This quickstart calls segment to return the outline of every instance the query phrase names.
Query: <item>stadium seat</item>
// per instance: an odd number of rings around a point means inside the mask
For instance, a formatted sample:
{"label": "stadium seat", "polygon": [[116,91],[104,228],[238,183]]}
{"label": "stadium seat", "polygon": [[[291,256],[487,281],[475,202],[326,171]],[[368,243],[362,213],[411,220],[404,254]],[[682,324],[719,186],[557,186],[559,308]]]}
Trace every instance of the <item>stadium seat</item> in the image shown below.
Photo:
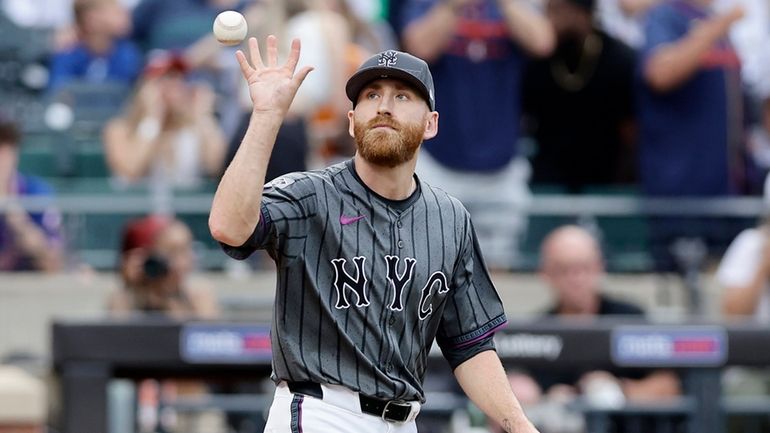
{"label": "stadium seat", "polygon": [[74,159],[74,168],[73,175],[80,177],[110,177],[110,172],[107,165],[103,151],[101,148],[96,148],[87,147],[78,149]]}
{"label": "stadium seat", "polygon": [[0,99],[2,103],[0,110],[5,115],[17,121],[21,126],[22,131],[26,133],[33,133],[47,130],[44,120],[45,116],[45,105],[41,100],[40,96],[33,92],[17,87],[0,89]]}
{"label": "stadium seat", "polygon": [[20,171],[30,174],[48,178],[65,177],[83,177],[87,178],[106,177],[110,175],[102,149],[88,148],[70,150],[66,143],[56,143],[60,147],[46,145],[30,146],[23,147],[20,153]]}
{"label": "stadium seat", "polygon": [[14,55],[10,57],[2,57],[6,59],[11,58],[23,61],[30,61],[43,59],[47,58],[50,52],[50,38],[53,30],[49,29],[33,28],[23,28],[18,26],[14,23],[4,14],[0,12],[0,47],[0,51],[13,51]]}
{"label": "stadium seat", "polygon": [[57,177],[60,173],[59,163],[55,154],[47,147],[34,147],[36,148],[23,147],[19,156],[19,171],[26,174],[44,177]]}
{"label": "stadium seat", "polygon": [[85,145],[96,147],[101,147],[101,135],[104,124],[122,110],[125,101],[131,91],[131,87],[121,83],[91,83],[79,81],[74,81],[63,86],[50,97],[49,103],[62,103],[70,107],[73,112],[73,123],[70,130],[74,140],[79,146]]}

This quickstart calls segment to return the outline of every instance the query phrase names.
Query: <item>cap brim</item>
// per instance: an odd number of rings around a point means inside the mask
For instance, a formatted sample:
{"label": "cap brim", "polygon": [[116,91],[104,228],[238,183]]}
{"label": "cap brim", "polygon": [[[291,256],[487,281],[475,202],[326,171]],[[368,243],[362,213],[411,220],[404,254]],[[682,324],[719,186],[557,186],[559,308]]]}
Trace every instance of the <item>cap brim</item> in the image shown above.
{"label": "cap brim", "polygon": [[349,79],[346,85],[346,94],[355,107],[361,90],[373,81],[380,79],[395,79],[406,83],[418,91],[432,110],[433,108],[428,90],[424,84],[415,76],[404,70],[392,68],[376,66],[359,70]]}

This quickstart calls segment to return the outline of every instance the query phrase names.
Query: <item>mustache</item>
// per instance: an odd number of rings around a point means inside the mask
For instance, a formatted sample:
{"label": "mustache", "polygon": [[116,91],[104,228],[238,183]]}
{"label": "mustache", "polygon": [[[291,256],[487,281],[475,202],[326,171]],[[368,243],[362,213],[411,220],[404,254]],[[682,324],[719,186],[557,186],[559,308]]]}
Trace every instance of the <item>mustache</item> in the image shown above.
{"label": "mustache", "polygon": [[387,116],[380,115],[370,120],[366,125],[367,129],[371,129],[377,126],[387,126],[395,130],[400,130],[401,126],[398,122]]}

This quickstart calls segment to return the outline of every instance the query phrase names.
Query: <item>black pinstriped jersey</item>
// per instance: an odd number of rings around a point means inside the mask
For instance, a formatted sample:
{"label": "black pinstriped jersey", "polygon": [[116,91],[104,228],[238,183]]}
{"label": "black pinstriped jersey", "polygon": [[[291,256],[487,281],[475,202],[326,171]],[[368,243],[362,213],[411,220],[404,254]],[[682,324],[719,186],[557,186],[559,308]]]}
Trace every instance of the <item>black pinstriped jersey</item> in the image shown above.
{"label": "black pinstriped jersey", "polygon": [[356,174],[353,160],[318,171],[289,174],[265,185],[260,223],[249,241],[241,247],[224,246],[226,252],[237,259],[245,258],[257,249],[264,248],[277,263],[277,287],[271,334],[273,350],[273,380],[306,381],[342,385],[367,395],[387,399],[425,400],[422,385],[427,363],[427,355],[435,338],[443,351],[461,349],[486,338],[506,322],[502,304],[483,263],[468,213],[458,200],[416,178],[418,187],[408,199],[396,202],[383,198],[368,188]]}

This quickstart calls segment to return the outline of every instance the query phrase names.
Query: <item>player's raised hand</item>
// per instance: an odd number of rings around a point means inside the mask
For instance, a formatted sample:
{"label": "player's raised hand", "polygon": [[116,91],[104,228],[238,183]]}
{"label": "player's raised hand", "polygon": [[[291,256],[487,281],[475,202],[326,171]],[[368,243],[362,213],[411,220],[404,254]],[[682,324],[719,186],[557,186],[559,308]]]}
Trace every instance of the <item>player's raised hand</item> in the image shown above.
{"label": "player's raised hand", "polygon": [[277,66],[277,38],[271,34],[267,39],[267,54],[266,63],[263,63],[256,37],[248,40],[250,59],[250,63],[247,59],[245,54],[239,49],[236,53],[236,57],[239,63],[243,76],[247,81],[254,112],[285,115],[299,87],[307,75],[314,68],[307,66],[296,72],[296,68],[301,50],[299,39],[293,39],[289,56],[285,64],[281,66]]}

